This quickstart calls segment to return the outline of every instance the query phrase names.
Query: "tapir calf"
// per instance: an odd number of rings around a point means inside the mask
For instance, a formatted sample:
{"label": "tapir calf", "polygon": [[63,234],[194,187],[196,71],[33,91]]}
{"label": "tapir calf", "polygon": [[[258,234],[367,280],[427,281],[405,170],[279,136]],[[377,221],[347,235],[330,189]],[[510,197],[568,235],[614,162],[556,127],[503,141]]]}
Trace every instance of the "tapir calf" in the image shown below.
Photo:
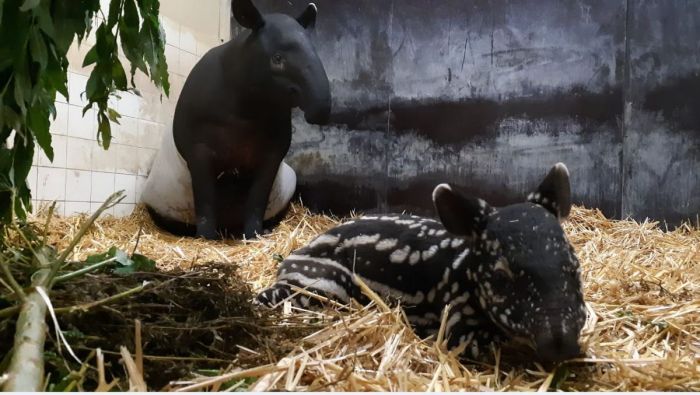
{"label": "tapir calf", "polygon": [[247,30],[235,39],[207,52],[189,74],[177,103],[171,132],[165,136],[162,147],[156,158],[143,193],[142,198],[157,223],[171,232],[215,238],[222,234],[251,237],[263,232],[263,220],[271,219],[283,211],[295,190],[296,178],[292,169],[282,162],[291,142],[291,110],[296,107],[303,109],[307,123],[323,124],[328,121],[331,101],[328,77],[306,32],[316,21],[317,7],[311,3],[297,19],[281,14],[261,14],[250,0],[232,0],[233,17]]}
{"label": "tapir calf", "polygon": [[433,333],[439,328],[441,314],[447,303],[451,306],[446,324],[446,337],[450,348],[463,346],[467,356],[477,358],[485,345],[496,340],[514,339],[531,346],[541,361],[556,362],[580,355],[578,338],[586,316],[581,286],[579,262],[560,225],[571,209],[568,169],[561,163],[554,166],[538,188],[522,203],[496,208],[481,199],[465,196],[449,184],[440,184],[434,189],[433,199],[439,220],[409,215],[387,215],[365,216],[344,223],[320,235],[308,245],[294,252],[281,263],[275,284],[258,295],[257,302],[271,307],[288,297],[297,306],[308,307],[316,300],[293,291],[292,285],[344,302],[353,298],[363,303],[369,302],[353,279],[354,274],[377,293],[391,300],[400,300],[410,321],[420,335]]}

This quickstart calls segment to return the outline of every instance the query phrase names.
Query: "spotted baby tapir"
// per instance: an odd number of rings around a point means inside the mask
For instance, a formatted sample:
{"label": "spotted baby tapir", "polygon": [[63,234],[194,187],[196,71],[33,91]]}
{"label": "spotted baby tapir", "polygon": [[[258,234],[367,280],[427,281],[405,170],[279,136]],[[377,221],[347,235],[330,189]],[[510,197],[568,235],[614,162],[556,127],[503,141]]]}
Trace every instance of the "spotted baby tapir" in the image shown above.
{"label": "spotted baby tapir", "polygon": [[530,345],[541,362],[562,361],[581,354],[578,338],[586,317],[581,287],[579,262],[559,222],[569,214],[571,204],[568,169],[560,163],[553,167],[537,189],[522,203],[496,208],[481,199],[465,196],[447,183],[434,188],[433,201],[440,221],[412,215],[385,215],[360,217],[342,224],[320,235],[308,245],[292,253],[280,264],[276,282],[258,295],[257,302],[271,307],[291,296],[291,303],[308,308],[315,300],[292,290],[291,285],[346,303],[352,298],[364,303],[369,302],[353,279],[353,273],[376,292],[389,300],[399,299],[418,335],[434,333],[439,329],[441,313],[447,304],[451,306],[446,324],[448,348],[463,347],[465,357],[477,358],[488,343],[509,339]]}

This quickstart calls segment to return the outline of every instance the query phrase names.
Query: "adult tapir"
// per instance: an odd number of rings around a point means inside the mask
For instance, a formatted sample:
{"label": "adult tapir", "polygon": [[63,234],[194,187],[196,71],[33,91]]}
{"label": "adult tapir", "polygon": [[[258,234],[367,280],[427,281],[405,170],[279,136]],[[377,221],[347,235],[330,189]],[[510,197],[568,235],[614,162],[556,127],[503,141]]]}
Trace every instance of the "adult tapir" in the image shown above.
{"label": "adult tapir", "polygon": [[250,0],[232,0],[232,11],[235,18],[246,30],[236,38],[207,52],[195,66],[187,78],[176,106],[172,132],[166,133],[141,197],[157,224],[174,233],[195,235],[211,239],[223,234],[252,237],[263,232],[263,222],[284,212],[295,190],[296,178],[294,171],[282,161],[289,148],[291,140],[291,110],[300,106],[308,123],[323,124],[329,119],[331,103],[329,84],[326,73],[306,32],[314,25],[317,14],[317,7],[311,3],[297,19],[281,14],[261,14]]}

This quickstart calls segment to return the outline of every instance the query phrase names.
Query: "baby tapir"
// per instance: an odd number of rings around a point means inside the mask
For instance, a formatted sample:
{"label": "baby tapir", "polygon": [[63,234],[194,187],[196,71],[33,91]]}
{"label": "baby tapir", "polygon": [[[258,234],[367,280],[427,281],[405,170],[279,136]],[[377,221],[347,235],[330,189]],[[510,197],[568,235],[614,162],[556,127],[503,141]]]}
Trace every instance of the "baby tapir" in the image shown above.
{"label": "baby tapir", "polygon": [[[537,190],[529,195],[526,202],[499,208],[492,207],[482,199],[465,196],[446,183],[434,188],[433,199],[440,221],[411,215],[364,216],[344,223],[320,235],[308,245],[288,256],[280,265],[276,283],[258,295],[257,302],[271,307],[294,293],[290,284],[346,303],[353,298],[363,303],[368,301],[352,278],[354,273],[377,293],[391,300],[399,299],[418,335],[433,333],[439,328],[441,313],[447,304],[452,305],[446,324],[446,336],[450,349],[462,345],[467,356],[478,357],[483,346],[495,340],[511,339],[530,345],[535,351],[537,358],[544,362],[557,362],[579,355],[578,337],[586,316],[581,287],[579,263],[559,221],[567,216],[571,207],[568,169],[560,163],[552,168]],[[315,300],[297,293],[291,300],[297,306],[308,307]]]}

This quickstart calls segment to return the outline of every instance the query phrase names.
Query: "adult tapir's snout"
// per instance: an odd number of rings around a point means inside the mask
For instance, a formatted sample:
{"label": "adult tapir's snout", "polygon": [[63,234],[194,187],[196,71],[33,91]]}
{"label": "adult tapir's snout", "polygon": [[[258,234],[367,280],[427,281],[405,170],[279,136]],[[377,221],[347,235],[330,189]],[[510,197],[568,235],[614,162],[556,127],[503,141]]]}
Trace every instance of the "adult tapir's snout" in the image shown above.
{"label": "adult tapir's snout", "polygon": [[302,74],[302,81],[299,94],[301,99],[300,108],[304,111],[306,122],[313,124],[325,124],[329,121],[331,109],[331,98],[329,82],[326,72],[321,61],[317,57],[307,66]]}

